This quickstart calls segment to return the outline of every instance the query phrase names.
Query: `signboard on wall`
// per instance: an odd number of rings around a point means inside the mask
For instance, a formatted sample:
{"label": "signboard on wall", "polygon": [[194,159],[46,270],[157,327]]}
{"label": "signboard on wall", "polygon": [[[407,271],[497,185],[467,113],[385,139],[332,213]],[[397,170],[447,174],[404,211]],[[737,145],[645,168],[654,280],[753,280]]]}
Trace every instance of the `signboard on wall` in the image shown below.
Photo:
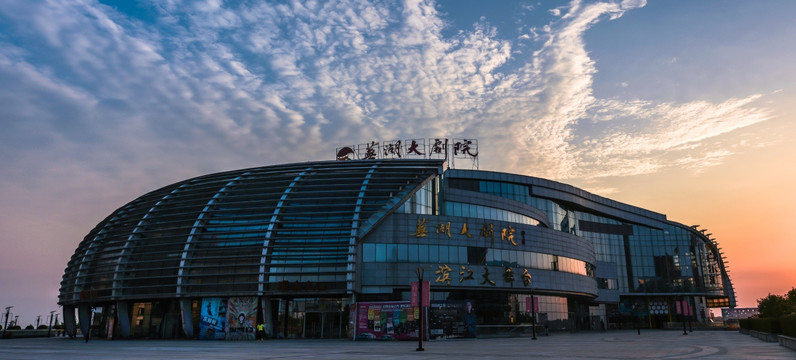
{"label": "signboard on wall", "polygon": [[227,300],[223,298],[202,298],[199,327],[199,339],[205,340],[226,339],[226,334],[225,332],[227,316]]}
{"label": "signboard on wall", "polygon": [[255,329],[257,313],[257,297],[230,297],[227,306],[227,325],[226,340],[255,340]]}
{"label": "signboard on wall", "polygon": [[442,159],[450,161],[450,166],[455,168],[456,159],[460,161],[459,168],[478,168],[478,139],[452,138],[430,138],[428,139],[410,139],[386,141],[372,141],[362,144],[342,146],[336,149],[336,160],[343,160],[399,159],[404,158],[427,159]]}

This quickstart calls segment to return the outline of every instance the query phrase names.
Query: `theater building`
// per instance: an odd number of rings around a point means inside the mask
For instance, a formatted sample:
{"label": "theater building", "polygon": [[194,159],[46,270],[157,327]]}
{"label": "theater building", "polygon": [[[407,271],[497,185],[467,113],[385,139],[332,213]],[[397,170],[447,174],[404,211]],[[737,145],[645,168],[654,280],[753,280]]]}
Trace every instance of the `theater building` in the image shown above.
{"label": "theater building", "polygon": [[371,159],[283,164],[209,174],[171,184],[138,197],[110,214],[85,236],[66,266],[59,297],[68,334],[92,330],[97,336],[127,338],[253,339],[256,324],[264,323],[265,335],[272,338],[410,337],[417,334],[419,307],[411,305],[412,285],[420,273],[430,283],[427,333],[432,337],[527,333],[532,322],[556,331],[643,327],[662,328],[679,321],[682,312],[698,323],[705,322],[709,307],[735,307],[734,293],[717,244],[704,230],[670,221],[664,215],[601,197],[563,183],[517,174],[450,168],[444,159]]}

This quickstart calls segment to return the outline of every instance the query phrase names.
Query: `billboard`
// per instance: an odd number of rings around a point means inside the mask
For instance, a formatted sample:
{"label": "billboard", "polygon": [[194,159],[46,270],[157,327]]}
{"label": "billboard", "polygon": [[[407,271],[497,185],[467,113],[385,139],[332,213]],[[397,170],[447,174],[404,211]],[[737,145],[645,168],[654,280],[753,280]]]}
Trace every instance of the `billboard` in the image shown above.
{"label": "billboard", "polygon": [[199,327],[199,339],[225,339],[226,335],[225,331],[227,316],[227,300],[223,298],[202,298],[201,311]]}
{"label": "billboard", "polygon": [[355,334],[356,338],[379,339],[418,340],[418,335],[419,319],[421,308],[411,306],[409,302],[382,302],[380,303],[357,303]]}
{"label": "billboard", "polygon": [[226,340],[255,340],[255,328],[258,308],[257,303],[257,297],[230,297],[227,306],[227,317]]}
{"label": "billboard", "polygon": [[428,330],[431,338],[441,338],[472,337],[477,337],[476,321],[477,322],[475,310],[473,305],[474,301],[470,300],[454,301],[450,300],[448,301],[435,301],[431,303],[428,314],[429,320]]}

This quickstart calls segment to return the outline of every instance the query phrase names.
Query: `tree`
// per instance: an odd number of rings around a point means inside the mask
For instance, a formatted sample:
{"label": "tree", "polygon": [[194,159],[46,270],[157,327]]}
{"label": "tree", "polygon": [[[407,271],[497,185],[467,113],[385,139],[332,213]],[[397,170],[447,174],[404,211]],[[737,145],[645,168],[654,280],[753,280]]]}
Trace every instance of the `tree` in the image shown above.
{"label": "tree", "polygon": [[793,287],[785,296],[788,302],[790,303],[792,312],[796,312],[796,287]]}
{"label": "tree", "polygon": [[778,317],[792,313],[796,313],[796,288],[793,288],[784,296],[770,294],[766,297],[758,300],[758,307],[760,318],[771,317]]}

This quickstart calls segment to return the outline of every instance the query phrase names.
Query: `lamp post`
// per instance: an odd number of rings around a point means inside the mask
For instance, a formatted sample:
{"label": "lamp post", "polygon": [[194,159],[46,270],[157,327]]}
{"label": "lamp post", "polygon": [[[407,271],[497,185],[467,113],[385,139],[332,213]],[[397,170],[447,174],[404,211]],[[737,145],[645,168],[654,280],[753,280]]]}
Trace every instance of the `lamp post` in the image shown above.
{"label": "lamp post", "polygon": [[424,331],[425,327],[424,310],[423,306],[424,302],[423,298],[424,288],[424,273],[425,267],[418,267],[415,271],[417,276],[418,282],[418,306],[420,307],[419,328],[418,347],[415,351],[424,351],[423,345]]}
{"label": "lamp post", "polygon": [[4,309],[6,310],[5,316],[5,320],[3,328],[3,337],[5,337],[6,332],[7,328],[10,310],[14,306],[8,306]]}
{"label": "lamp post", "polygon": [[54,315],[55,311],[51,311],[50,314],[50,320],[48,328],[48,333],[47,337],[50,337],[52,328],[53,313]]}
{"label": "lamp post", "polygon": [[536,308],[535,302],[535,298],[533,294],[533,291],[531,291],[531,300],[532,320],[532,340],[537,340],[536,317],[535,306]]}

